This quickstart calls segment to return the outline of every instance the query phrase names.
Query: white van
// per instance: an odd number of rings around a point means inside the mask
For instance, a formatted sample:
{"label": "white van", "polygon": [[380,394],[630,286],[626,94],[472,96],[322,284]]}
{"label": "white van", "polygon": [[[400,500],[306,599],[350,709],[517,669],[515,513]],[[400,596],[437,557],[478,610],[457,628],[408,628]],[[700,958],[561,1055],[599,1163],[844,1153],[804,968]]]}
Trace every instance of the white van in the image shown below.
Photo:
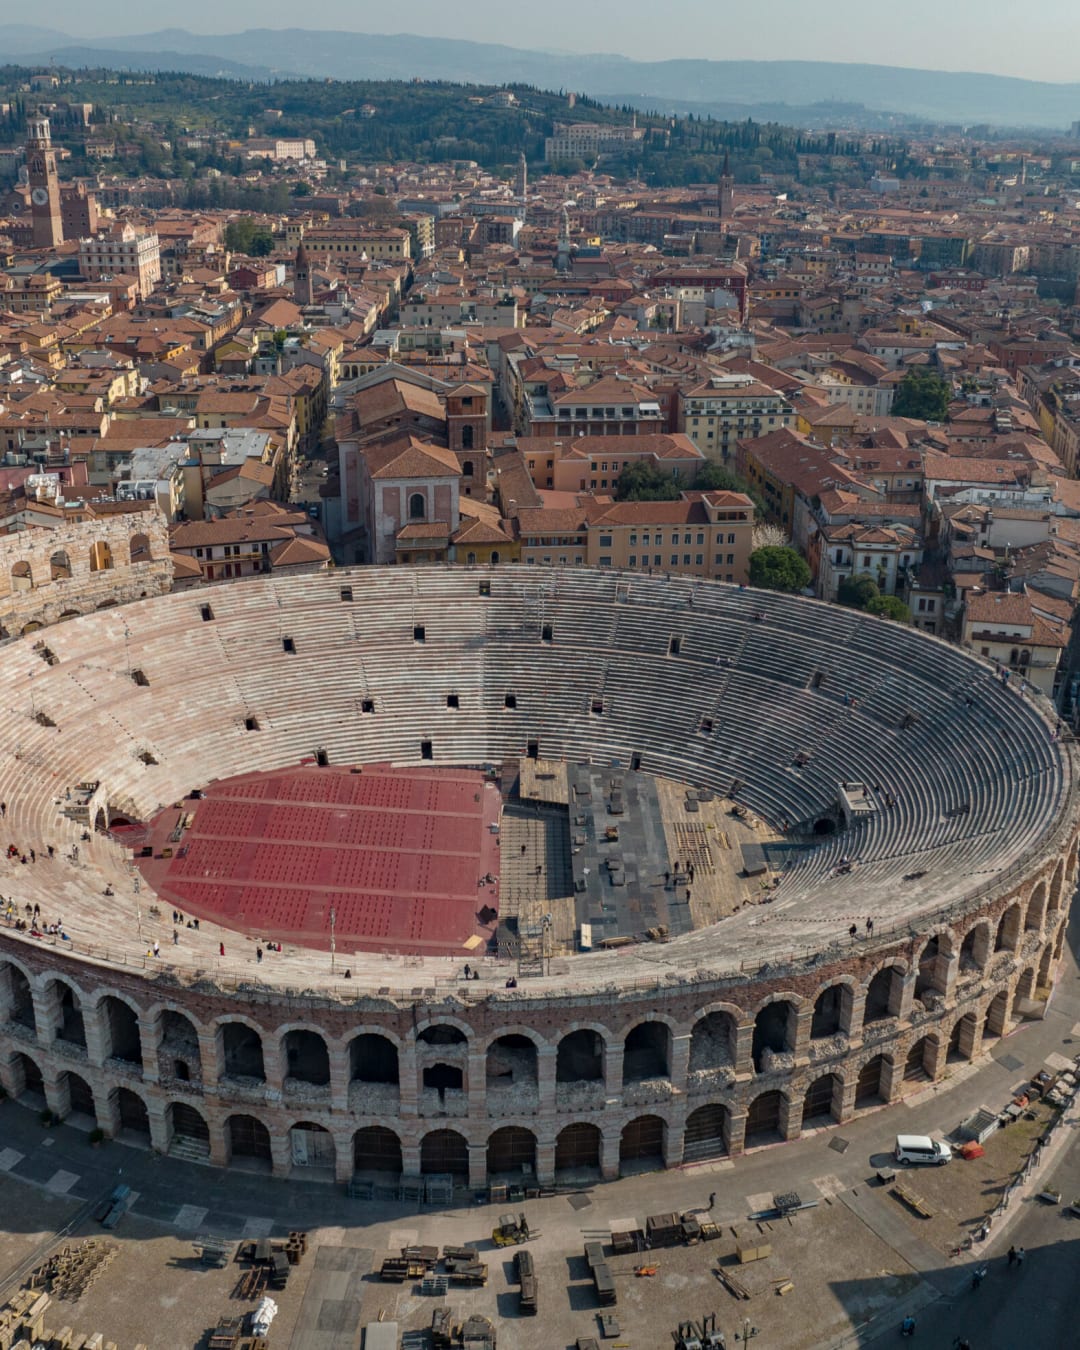
{"label": "white van", "polygon": [[951,1150],[947,1144],[934,1140],[928,1136],[896,1135],[895,1156],[897,1163],[906,1165],[913,1164],[924,1164],[943,1165],[949,1163],[952,1158]]}

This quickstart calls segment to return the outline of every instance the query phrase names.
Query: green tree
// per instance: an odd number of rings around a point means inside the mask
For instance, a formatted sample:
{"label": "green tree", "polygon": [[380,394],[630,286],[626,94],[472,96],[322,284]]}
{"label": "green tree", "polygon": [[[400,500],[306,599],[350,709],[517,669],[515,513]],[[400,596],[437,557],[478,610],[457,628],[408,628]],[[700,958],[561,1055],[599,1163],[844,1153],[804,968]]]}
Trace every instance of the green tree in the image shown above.
{"label": "green tree", "polygon": [[914,367],[907,372],[897,387],[892,406],[892,415],[930,421],[943,422],[947,419],[951,390],[949,382],[927,367]]}
{"label": "green tree", "polygon": [[743,493],[751,498],[755,506],[755,517],[760,520],[765,514],[765,501],[754,488],[735,472],[717,461],[709,460],[700,469],[693,483],[693,488],[702,491],[729,491]]}
{"label": "green tree", "polygon": [[868,573],[843,578],[839,584],[837,598],[840,605],[864,611],[872,601],[880,597],[879,586]]}
{"label": "green tree", "polygon": [[767,546],[751,552],[749,563],[749,576],[751,584],[757,587],[787,592],[800,592],[809,585],[811,578],[810,567],[795,549],[789,547]]}
{"label": "green tree", "polygon": [[641,460],[628,465],[620,474],[615,487],[615,498],[621,501],[669,501],[678,499],[682,490],[682,483],[653,465]]}
{"label": "green tree", "polygon": [[897,622],[907,624],[911,624],[911,615],[907,606],[898,597],[886,595],[880,595],[871,599],[865,607],[867,613],[893,620]]}

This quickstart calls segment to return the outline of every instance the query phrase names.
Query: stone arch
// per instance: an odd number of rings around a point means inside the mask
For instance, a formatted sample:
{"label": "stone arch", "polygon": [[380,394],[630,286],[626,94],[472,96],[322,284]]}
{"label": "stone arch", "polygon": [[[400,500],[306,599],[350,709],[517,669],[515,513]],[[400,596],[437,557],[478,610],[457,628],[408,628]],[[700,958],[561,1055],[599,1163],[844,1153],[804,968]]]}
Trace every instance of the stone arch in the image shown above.
{"label": "stone arch", "polygon": [[10,1066],[13,1083],[13,1094],[17,1099],[30,1098],[30,1104],[36,1107],[46,1106],[44,1079],[42,1071],[35,1058],[23,1050],[11,1055]]}
{"label": "stone arch", "polygon": [[76,987],[65,978],[57,976],[50,979],[45,987],[46,1005],[52,1009],[54,1017],[54,1035],[56,1040],[86,1050],[85,1024],[81,996]]}
{"label": "stone arch", "polygon": [[468,1045],[470,1038],[470,1027],[454,1018],[443,1018],[441,1019],[430,1019],[416,1026],[415,1039],[419,1046],[447,1046]]}
{"label": "stone arch", "polygon": [[956,1019],[952,1028],[947,1049],[947,1062],[954,1063],[973,1059],[978,1035],[978,1020],[974,1012],[968,1012]]}
{"label": "stone arch", "polygon": [[1040,959],[1037,982],[1037,987],[1041,990],[1049,990],[1052,982],[1052,973],[1054,957],[1054,943],[1050,941],[1045,945]]}
{"label": "stone arch", "polygon": [[892,1062],[883,1054],[877,1054],[865,1062],[859,1070],[856,1082],[855,1109],[865,1109],[888,1101],[887,1074]]}
{"label": "stone arch", "polygon": [[201,1053],[197,1028],[189,1015],[176,1009],[165,1008],[160,1011],[158,1018],[158,1045],[157,1049],[159,1074],[164,1082],[174,1081],[178,1083],[202,1083]]}
{"label": "stone arch", "polygon": [[966,933],[961,944],[959,962],[961,971],[985,968],[991,954],[994,931],[989,921],[984,918],[977,921]]}
{"label": "stone arch", "polygon": [[563,1179],[570,1175],[591,1179],[600,1174],[602,1153],[602,1136],[600,1128],[591,1122],[575,1122],[564,1127],[556,1137],[554,1166],[556,1179]]}
{"label": "stone arch", "polygon": [[906,1054],[902,1080],[906,1083],[922,1083],[935,1080],[939,1041],[935,1034],[927,1034],[914,1041]]}
{"label": "stone arch", "polygon": [[1019,902],[1014,902],[1005,909],[1001,916],[996,932],[995,938],[994,951],[1015,951],[1019,944],[1021,931],[1021,907]]}
{"label": "stone arch", "polygon": [[296,1123],[288,1130],[290,1161],[293,1168],[336,1171],[336,1146],[332,1133],[323,1125],[307,1119]]}
{"label": "stone arch", "polygon": [[810,1036],[812,1040],[828,1038],[844,1032],[850,1028],[853,1011],[855,982],[851,977],[841,977],[823,986],[815,1000],[811,1023]]}
{"label": "stone arch", "polygon": [[216,1029],[221,1077],[237,1080],[252,1080],[259,1083],[266,1082],[262,1031],[257,1025],[239,1017],[233,1016],[218,1023]]}
{"label": "stone arch", "polygon": [[923,1000],[927,994],[946,995],[953,952],[952,934],[945,930],[928,935],[915,962],[916,978],[914,994],[917,999]]}
{"label": "stone arch", "polygon": [[113,994],[107,994],[98,1003],[98,1013],[103,1033],[105,1057],[141,1067],[142,1063],[142,1044],[138,1013],[123,997]]}
{"label": "stone arch", "polygon": [[689,1051],[689,1071],[694,1072],[706,1072],[712,1069],[734,1066],[735,1061],[738,1020],[730,1010],[718,1009],[707,1013],[695,1022],[691,1032]]}
{"label": "stone arch", "polygon": [[88,1081],[76,1072],[68,1070],[61,1073],[58,1080],[58,1089],[61,1100],[67,1103],[66,1116],[81,1116],[89,1119],[97,1126],[97,1110],[93,1090]]}
{"label": "stone arch", "polygon": [[307,1028],[293,1028],[285,1031],[281,1038],[281,1049],[285,1080],[316,1086],[327,1086],[330,1082],[330,1061],[326,1040],[320,1032]]}
{"label": "stone arch", "polygon": [[752,1045],[753,1066],[756,1073],[763,1073],[788,1067],[784,1059],[794,1051],[796,1034],[799,1000],[787,995],[777,995],[764,1003],[758,1010],[755,1017]]}
{"label": "stone arch", "polygon": [[422,1174],[451,1174],[456,1182],[467,1184],[469,1175],[468,1144],[464,1136],[456,1130],[443,1128],[431,1131],[422,1138],[420,1149],[420,1168]]}
{"label": "stone arch", "polygon": [[759,1094],[750,1101],[747,1111],[745,1130],[745,1147],[750,1148],[779,1141],[784,1137],[782,1124],[786,1099],[784,1094],[776,1088]]}
{"label": "stone arch", "polygon": [[1020,1014],[1017,1005],[1023,1001],[1030,1000],[1034,994],[1037,970],[1035,966],[1029,966],[1017,977],[1013,1000],[1013,1015],[1018,1018]]}
{"label": "stone arch", "polygon": [[80,611],[68,609],[62,612],[59,616],[57,622],[64,622],[81,617]]}
{"label": "stone arch", "polygon": [[148,1141],[151,1135],[148,1109],[143,1097],[124,1085],[114,1089],[110,1095],[113,1117],[118,1122],[117,1137],[123,1139],[136,1139],[142,1142]]}
{"label": "stone arch", "polygon": [[628,1031],[624,1039],[623,1056],[623,1084],[669,1078],[671,1070],[672,1032],[666,1021],[649,1018],[638,1023]]}
{"label": "stone arch", "polygon": [[486,1161],[488,1178],[501,1175],[518,1179],[535,1179],[537,1142],[533,1131],[517,1126],[505,1126],[494,1130],[488,1139]]}
{"label": "stone arch", "polygon": [[905,971],[903,963],[893,961],[879,968],[872,976],[866,986],[864,1025],[898,1016],[901,1008]]}
{"label": "stone arch", "polygon": [[359,1128],[353,1135],[353,1168],[356,1173],[377,1173],[399,1177],[404,1170],[402,1148],[399,1136],[391,1129],[379,1126]]}
{"label": "stone arch", "polygon": [[198,1109],[189,1103],[173,1101],[166,1108],[166,1131],[169,1154],[190,1160],[207,1159],[210,1153],[210,1130],[206,1119]]}
{"label": "stone arch", "polygon": [[91,573],[102,571],[112,570],[114,565],[111,546],[108,541],[98,540],[91,547],[89,551],[89,569]]}
{"label": "stone arch", "polygon": [[486,1052],[486,1078],[489,1089],[493,1085],[536,1081],[538,1076],[538,1037],[521,1030],[508,1030],[495,1035],[488,1041]]}
{"label": "stone arch", "polygon": [[820,1076],[812,1081],[806,1091],[803,1102],[802,1121],[803,1128],[812,1127],[830,1122],[838,1122],[842,1119],[843,1109],[844,1081],[839,1072],[831,1072]]}
{"label": "stone arch", "polygon": [[400,1085],[399,1047],[386,1035],[380,1032],[361,1032],[353,1036],[348,1046],[350,1082],[373,1084]]}
{"label": "stone arch", "polygon": [[634,1118],[623,1127],[620,1136],[620,1169],[639,1170],[639,1165],[653,1166],[658,1163],[662,1165],[665,1154],[667,1124],[661,1116],[651,1114]]}
{"label": "stone arch", "polygon": [[683,1162],[687,1163],[705,1159],[726,1156],[730,1150],[731,1116],[729,1107],[720,1103],[711,1103],[699,1107],[688,1114],[684,1133]]}
{"label": "stone arch", "polygon": [[1045,912],[1048,891],[1045,881],[1040,881],[1034,888],[1026,908],[1024,925],[1025,931],[1036,931],[1041,930]]}
{"label": "stone arch", "polygon": [[53,552],[50,558],[50,580],[55,582],[70,579],[72,575],[72,569],[69,555],[66,550],[60,549]]}
{"label": "stone arch", "polygon": [[989,1001],[984,1015],[983,1036],[984,1041],[1004,1035],[1008,1028],[1008,1021],[1009,999],[1007,991],[1001,990]]}
{"label": "stone arch", "polygon": [[34,586],[31,564],[25,560],[19,560],[12,565],[10,575],[10,583],[12,592],[26,592],[32,590]]}
{"label": "stone arch", "polygon": [[249,1170],[264,1172],[272,1171],[273,1157],[270,1130],[261,1119],[248,1113],[234,1113],[225,1121],[225,1141],[230,1164]]}
{"label": "stone arch", "polygon": [[154,560],[150,538],[147,534],[139,532],[132,535],[129,542],[129,553],[131,565],[136,565]]}
{"label": "stone arch", "polygon": [[558,1044],[556,1056],[556,1083],[587,1082],[602,1082],[605,1078],[606,1037],[594,1027],[580,1027],[563,1036]]}
{"label": "stone arch", "polygon": [[37,1032],[31,985],[27,974],[20,965],[11,960],[0,961],[0,1015],[9,1023],[26,1028],[36,1036]]}
{"label": "stone arch", "polygon": [[1049,893],[1048,914],[1056,913],[1060,909],[1065,877],[1065,866],[1064,859],[1059,859],[1053,871]]}

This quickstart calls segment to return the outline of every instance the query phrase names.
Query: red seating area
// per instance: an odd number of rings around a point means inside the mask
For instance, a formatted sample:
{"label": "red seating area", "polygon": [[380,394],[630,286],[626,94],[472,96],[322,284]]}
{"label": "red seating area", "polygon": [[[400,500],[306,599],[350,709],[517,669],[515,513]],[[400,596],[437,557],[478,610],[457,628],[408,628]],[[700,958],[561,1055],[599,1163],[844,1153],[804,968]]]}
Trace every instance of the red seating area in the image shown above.
{"label": "red seating area", "polygon": [[[216,920],[257,937],[322,948],[330,946],[330,909],[334,909],[337,951],[382,949],[395,952],[468,955],[490,936],[494,923],[482,925],[477,913],[485,906],[498,909],[499,850],[498,846],[499,792],[477,771],[451,768],[305,767],[246,775],[212,784],[202,797],[165,810],[151,823],[150,834],[131,832],[124,842],[150,845],[154,855],[136,860],[161,902],[191,916]],[[173,838],[181,817],[193,817],[178,839]]]}

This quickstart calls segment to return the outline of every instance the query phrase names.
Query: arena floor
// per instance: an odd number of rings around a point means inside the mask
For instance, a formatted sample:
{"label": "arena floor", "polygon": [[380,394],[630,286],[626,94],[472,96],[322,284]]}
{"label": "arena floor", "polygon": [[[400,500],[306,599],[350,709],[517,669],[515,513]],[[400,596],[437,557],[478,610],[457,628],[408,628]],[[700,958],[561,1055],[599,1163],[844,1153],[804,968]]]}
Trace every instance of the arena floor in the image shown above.
{"label": "arena floor", "polygon": [[225,779],[159,814],[145,832],[124,837],[153,855],[135,858],[145,879],[166,906],[266,939],[325,949],[330,946],[332,909],[336,950],[343,956],[357,947],[416,954],[449,955],[484,951],[495,922],[482,923],[481,911],[499,906],[499,791],[479,771],[453,768],[304,767]]}

